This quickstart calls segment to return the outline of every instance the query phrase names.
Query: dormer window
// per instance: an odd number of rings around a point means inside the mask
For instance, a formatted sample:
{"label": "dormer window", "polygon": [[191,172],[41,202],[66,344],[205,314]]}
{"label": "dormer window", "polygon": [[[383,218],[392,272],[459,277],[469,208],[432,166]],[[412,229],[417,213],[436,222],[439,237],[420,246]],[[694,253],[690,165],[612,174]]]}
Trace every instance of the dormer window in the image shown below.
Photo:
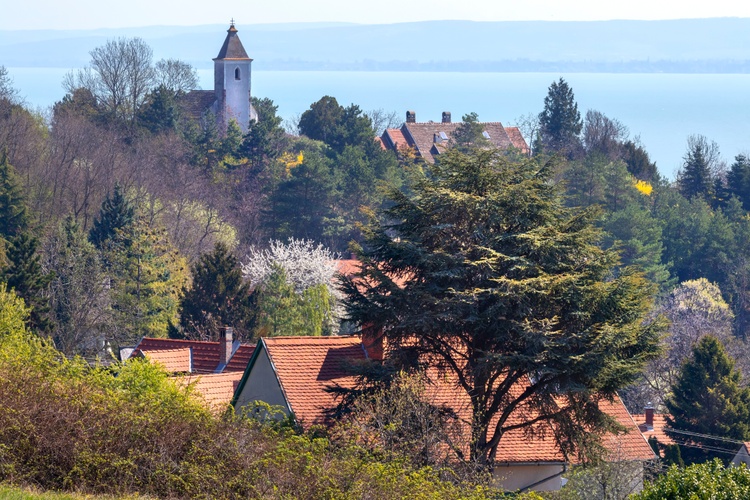
{"label": "dormer window", "polygon": [[240,68],[236,68],[235,71],[235,80],[239,80],[241,79],[241,75]]}

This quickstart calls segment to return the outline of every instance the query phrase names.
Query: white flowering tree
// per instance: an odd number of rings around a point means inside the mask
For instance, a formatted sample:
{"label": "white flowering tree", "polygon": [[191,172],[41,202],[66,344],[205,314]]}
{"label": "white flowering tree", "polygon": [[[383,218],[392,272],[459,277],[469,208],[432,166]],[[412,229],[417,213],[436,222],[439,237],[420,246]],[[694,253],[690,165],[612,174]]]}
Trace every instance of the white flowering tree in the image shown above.
{"label": "white flowering tree", "polygon": [[256,308],[256,336],[292,335],[318,335],[337,331],[340,315],[338,306],[340,293],[334,285],[334,278],[337,271],[337,255],[322,245],[309,240],[299,240],[291,238],[286,242],[271,240],[267,249],[251,248],[242,267],[243,275],[257,295]]}

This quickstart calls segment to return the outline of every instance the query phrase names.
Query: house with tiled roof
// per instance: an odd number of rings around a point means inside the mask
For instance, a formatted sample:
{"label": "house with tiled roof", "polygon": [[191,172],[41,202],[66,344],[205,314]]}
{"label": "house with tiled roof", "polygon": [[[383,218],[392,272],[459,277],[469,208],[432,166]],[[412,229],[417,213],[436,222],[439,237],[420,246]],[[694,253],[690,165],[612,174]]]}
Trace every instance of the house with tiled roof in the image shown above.
{"label": "house with tiled roof", "polygon": [[666,420],[667,414],[655,413],[654,407],[648,406],[644,410],[644,414],[633,414],[633,418],[638,426],[646,441],[655,437],[661,447],[675,444],[673,439],[665,433],[668,426]]}
{"label": "house with tiled roof", "polygon": [[[436,158],[447,150],[452,144],[453,135],[462,122],[452,122],[451,112],[443,112],[441,122],[417,122],[415,111],[406,111],[406,122],[399,128],[385,130],[379,140],[383,148],[394,151],[398,154],[405,154],[407,150],[411,150],[415,155],[422,158],[429,163],[434,163]],[[501,122],[482,122],[483,136],[491,146],[501,149],[508,149],[513,148],[524,154],[529,154],[530,150],[518,127],[505,127]]]}
{"label": "house with tiled roof", "polygon": [[201,395],[210,407],[219,411],[224,409],[229,405],[255,349],[255,345],[243,344],[233,338],[233,328],[227,327],[221,330],[219,341],[214,342],[189,340],[153,338],[143,337],[128,358],[144,358],[154,363],[162,365],[167,372],[179,377],[180,382],[186,384],[192,383],[196,392]]}
{"label": "house with tiled roof", "polygon": [[178,104],[184,116],[202,124],[208,119],[214,119],[219,130],[225,131],[230,121],[234,120],[243,132],[247,132],[250,122],[258,119],[257,112],[250,103],[251,93],[251,61],[239,38],[237,29],[232,21],[220,51],[214,60],[214,90],[193,90],[179,98]]}
{"label": "house with tiled roof", "polygon": [[[328,410],[338,404],[330,388],[354,388],[357,381],[351,368],[368,360],[383,360],[383,346],[377,342],[364,342],[357,336],[335,337],[280,337],[261,339],[236,390],[232,403],[238,413],[256,401],[279,407],[304,427],[331,424]],[[551,424],[539,423],[533,433],[523,429],[510,430],[503,437],[497,451],[495,474],[498,484],[506,490],[530,489],[539,490],[557,490],[563,485],[563,477],[570,464],[558,448],[551,429],[543,428]],[[642,462],[656,458],[620,399],[616,398],[612,401],[602,399],[598,403],[600,408],[625,428],[627,432],[615,435],[610,434],[603,436],[603,444],[610,453],[609,458],[632,470],[636,489],[642,484]],[[445,374],[428,370],[427,377],[430,382],[425,395],[432,404],[448,408],[464,423],[467,434],[471,415],[471,402],[466,393]],[[519,409],[516,418],[523,418],[524,409]],[[523,382],[515,390],[523,390]]]}

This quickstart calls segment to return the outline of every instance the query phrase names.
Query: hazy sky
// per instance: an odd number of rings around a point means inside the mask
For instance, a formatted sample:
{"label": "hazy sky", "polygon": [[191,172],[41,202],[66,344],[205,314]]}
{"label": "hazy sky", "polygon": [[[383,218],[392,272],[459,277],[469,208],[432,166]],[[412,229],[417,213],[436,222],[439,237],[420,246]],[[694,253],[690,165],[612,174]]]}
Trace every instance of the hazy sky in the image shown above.
{"label": "hazy sky", "polygon": [[353,0],[280,0],[272,1],[228,0],[128,0],[124,1],[80,0],[0,0],[0,29],[84,29],[130,27],[160,25],[193,25],[226,23],[233,17],[239,25],[260,23],[333,21],[363,23],[386,23],[452,19],[486,21],[519,20],[598,20],[621,19],[669,19],[707,17],[750,17],[750,3],[739,0],[715,0],[710,2],[691,0],[636,0],[613,2],[608,1],[558,0],[384,0],[373,1]]}

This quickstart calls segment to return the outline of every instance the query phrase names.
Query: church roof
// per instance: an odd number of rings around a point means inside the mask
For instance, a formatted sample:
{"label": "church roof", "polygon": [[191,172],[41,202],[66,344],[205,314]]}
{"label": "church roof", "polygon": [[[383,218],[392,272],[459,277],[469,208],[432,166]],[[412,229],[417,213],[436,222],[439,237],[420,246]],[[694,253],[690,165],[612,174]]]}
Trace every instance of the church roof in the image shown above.
{"label": "church roof", "polygon": [[227,36],[218,55],[214,60],[223,60],[227,59],[236,60],[251,60],[245,50],[237,34],[237,30],[233,23],[227,31]]}

